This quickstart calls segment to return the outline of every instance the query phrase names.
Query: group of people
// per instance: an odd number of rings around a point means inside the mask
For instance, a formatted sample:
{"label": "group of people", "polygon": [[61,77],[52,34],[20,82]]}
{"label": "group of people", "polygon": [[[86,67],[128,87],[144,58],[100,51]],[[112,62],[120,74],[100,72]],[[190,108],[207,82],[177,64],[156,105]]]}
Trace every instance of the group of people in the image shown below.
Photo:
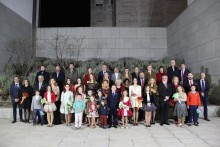
{"label": "group of people", "polygon": [[12,123],[16,123],[16,116],[17,108],[19,108],[20,121],[25,122],[30,122],[31,110],[34,114],[33,119],[33,125],[40,124],[42,125],[47,124],[48,127],[55,125],[61,124],[64,118],[66,125],[70,126],[72,121],[75,120],[75,128],[80,129],[83,123],[93,128],[99,127],[106,128],[116,127],[121,123],[121,128],[128,128],[128,122],[132,123],[134,126],[138,126],[140,121],[145,121],[146,127],[151,127],[155,122],[156,113],[159,112],[160,121],[160,125],[169,125],[168,116],[169,108],[172,108],[172,117],[175,121],[177,126],[181,127],[186,123],[190,126],[193,124],[198,127],[198,117],[201,112],[200,106],[203,104],[204,108],[204,119],[209,122],[207,106],[208,102],[209,84],[203,71],[200,75],[200,79],[195,80],[192,73],[187,69],[183,62],[179,69],[176,65],[175,60],[171,60],[171,66],[166,70],[161,65],[156,73],[153,69],[152,65],[148,65],[147,69],[141,72],[137,66],[131,74],[127,67],[122,74],[116,66],[113,72],[109,71],[106,65],[102,65],[102,68],[97,77],[90,66],[83,78],[79,77],[73,63],[69,63],[69,68],[64,73],[58,64],[55,68],[55,72],[51,74],[47,72],[44,65],[40,66],[40,71],[36,74],[35,85],[31,86],[28,79],[24,79],[21,84],[19,77],[15,76],[14,81],[10,87],[10,93],[13,109],[13,119]]}

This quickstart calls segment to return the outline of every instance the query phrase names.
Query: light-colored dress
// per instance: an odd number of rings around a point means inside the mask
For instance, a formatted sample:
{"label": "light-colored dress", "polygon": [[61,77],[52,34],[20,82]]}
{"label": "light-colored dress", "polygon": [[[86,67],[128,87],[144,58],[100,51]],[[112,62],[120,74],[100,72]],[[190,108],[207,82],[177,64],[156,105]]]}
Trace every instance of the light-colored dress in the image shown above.
{"label": "light-colored dress", "polygon": [[142,107],[142,103],[141,101],[140,106],[138,106],[138,97],[141,97],[142,96],[141,92],[142,94],[141,87],[142,86],[137,85],[136,88],[136,90],[134,86],[135,85],[131,85],[130,87],[129,85],[129,96],[131,100],[131,102],[132,108],[136,107]]}
{"label": "light-colored dress", "polygon": [[67,92],[62,92],[61,96],[61,100],[62,104],[61,102],[60,112],[63,114],[67,114],[74,113],[74,111],[72,107],[74,100],[73,93],[70,91],[65,91]]}

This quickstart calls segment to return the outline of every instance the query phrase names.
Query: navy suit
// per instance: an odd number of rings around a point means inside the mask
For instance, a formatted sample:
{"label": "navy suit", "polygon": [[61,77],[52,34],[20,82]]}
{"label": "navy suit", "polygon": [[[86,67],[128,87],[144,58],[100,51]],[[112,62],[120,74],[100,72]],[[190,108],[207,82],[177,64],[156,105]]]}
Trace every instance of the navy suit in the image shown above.
{"label": "navy suit", "polygon": [[44,94],[47,90],[47,84],[43,83],[42,84],[40,89],[39,84],[40,83],[36,83],[34,86],[34,90],[39,90],[40,94],[41,97],[44,98]]}
{"label": "navy suit", "polygon": [[[21,84],[19,82],[18,86],[14,85],[16,84],[14,83],[10,85],[10,92],[9,92],[11,99],[13,110],[13,120],[16,121],[16,117],[17,107],[19,108],[19,112],[20,120],[22,120],[22,109],[20,105],[21,95],[21,90],[20,92],[21,88]],[[15,99],[19,99],[19,101],[17,102],[15,102]]]}
{"label": "navy suit", "polygon": [[117,93],[113,94],[111,91],[108,95],[107,99],[108,103],[108,107],[110,108],[109,115],[109,125],[111,128],[112,124],[114,126],[116,126],[117,120],[117,110],[119,107],[119,103],[120,99],[118,94]]}
{"label": "navy suit", "polygon": [[172,83],[172,80],[174,76],[177,76],[179,79],[179,68],[176,66],[175,66],[173,71],[172,67],[170,67],[167,69],[168,81],[170,83]]}
{"label": "navy suit", "polygon": [[[184,82],[188,79],[187,77],[189,72],[191,72],[187,69],[186,68],[182,77],[182,70],[179,70],[179,80],[183,86]],[[183,82],[182,80],[183,77]]]}
{"label": "navy suit", "polygon": [[[201,80],[200,78],[197,82],[197,88],[196,88],[200,95],[200,98],[203,104],[204,108],[204,119],[207,119],[208,117],[208,111],[207,107],[208,103],[208,95],[209,91],[210,87],[209,89],[209,85],[208,81],[205,80],[204,83],[204,88],[203,90],[202,85],[200,80]],[[204,94],[204,96],[201,96],[201,92],[205,93]]]}
{"label": "navy suit", "polygon": [[58,75],[58,76],[57,78],[57,74],[55,71],[52,75],[52,79],[53,77],[56,81],[60,89],[60,93],[62,91],[65,81],[65,73],[62,71],[60,71]]}

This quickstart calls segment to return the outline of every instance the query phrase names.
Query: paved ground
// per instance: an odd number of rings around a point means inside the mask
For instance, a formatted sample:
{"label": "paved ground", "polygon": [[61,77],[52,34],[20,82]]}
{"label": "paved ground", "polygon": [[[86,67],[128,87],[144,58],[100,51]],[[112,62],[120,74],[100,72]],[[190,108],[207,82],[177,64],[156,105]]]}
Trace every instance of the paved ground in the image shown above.
{"label": "paved ground", "polygon": [[4,119],[0,119],[0,147],[67,147],[82,147],[86,146],[93,147],[134,147],[132,146],[138,147],[159,146],[172,147],[192,146],[196,147],[211,146],[220,146],[220,118],[212,117],[210,123],[200,119],[200,127],[192,126],[190,127],[186,126],[183,128],[178,128],[173,124],[169,126],[162,126],[162,127],[157,124],[150,128],[147,128],[143,125],[136,127],[131,126],[129,129],[113,128],[104,130],[100,128],[92,129],[84,127],[80,130],[75,130],[70,127],[66,127],[64,124],[50,128],[43,126],[32,126],[32,124],[26,124],[19,122],[12,124],[10,120]]}

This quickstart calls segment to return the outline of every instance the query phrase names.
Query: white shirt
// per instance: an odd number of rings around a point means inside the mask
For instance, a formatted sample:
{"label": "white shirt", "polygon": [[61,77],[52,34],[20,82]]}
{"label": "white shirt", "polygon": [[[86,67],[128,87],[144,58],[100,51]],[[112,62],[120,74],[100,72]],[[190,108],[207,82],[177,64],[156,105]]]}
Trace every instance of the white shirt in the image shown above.
{"label": "white shirt", "polygon": [[42,83],[39,83],[39,91],[41,89],[42,85]]}
{"label": "white shirt", "polygon": [[150,95],[151,94],[147,93],[147,102],[150,102]]}
{"label": "white shirt", "polygon": [[49,92],[47,92],[47,101],[50,102],[51,102],[51,93]]}
{"label": "white shirt", "polygon": [[118,73],[115,73],[115,78],[117,81],[118,77]]}

